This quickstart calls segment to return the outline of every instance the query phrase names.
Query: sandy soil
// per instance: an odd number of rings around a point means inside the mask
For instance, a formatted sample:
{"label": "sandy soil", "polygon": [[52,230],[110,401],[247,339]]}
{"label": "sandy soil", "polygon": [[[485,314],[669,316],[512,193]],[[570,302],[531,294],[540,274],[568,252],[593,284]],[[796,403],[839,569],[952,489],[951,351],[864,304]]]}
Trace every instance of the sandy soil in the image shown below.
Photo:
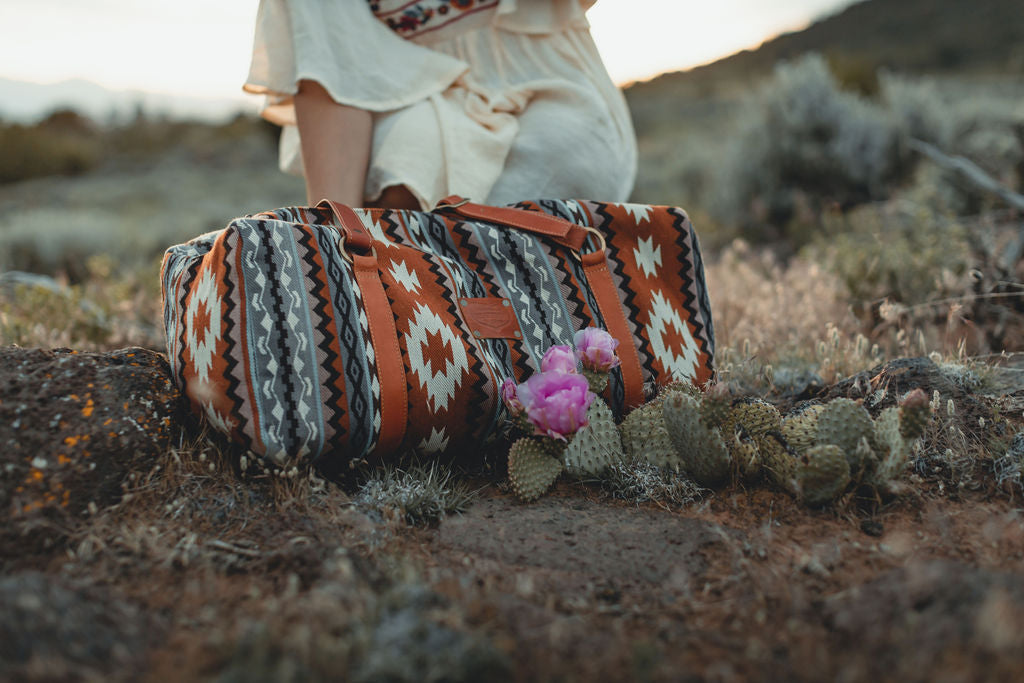
{"label": "sandy soil", "polygon": [[[21,631],[32,633],[34,658],[17,662],[17,650],[3,653],[7,675],[34,680],[136,679],[153,680],[462,680],[636,680],[1015,680],[1024,661],[1024,523],[1017,499],[996,488],[939,494],[939,479],[913,475],[916,492],[871,514],[853,504],[815,512],[770,489],[726,489],[685,510],[612,502],[597,488],[566,481],[537,503],[525,504],[487,482],[470,510],[429,527],[412,527],[394,518],[358,511],[335,486],[303,501],[274,499],[262,485],[237,486],[218,476],[197,484],[193,501],[172,501],[157,511],[143,496],[99,514],[56,553],[7,559],[0,600],[20,605],[9,593],[30,584],[38,599],[20,607]],[[97,641],[78,652],[73,643]]]}

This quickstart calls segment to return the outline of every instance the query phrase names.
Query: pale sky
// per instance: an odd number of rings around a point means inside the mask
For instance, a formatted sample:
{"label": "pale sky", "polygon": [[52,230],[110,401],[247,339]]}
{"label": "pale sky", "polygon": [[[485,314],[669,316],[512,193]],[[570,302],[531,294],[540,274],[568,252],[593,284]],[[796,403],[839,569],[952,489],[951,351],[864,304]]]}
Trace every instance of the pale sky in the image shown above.
{"label": "pale sky", "polygon": [[[0,41],[0,78],[46,83],[79,77],[113,89],[131,89],[214,98],[238,96],[248,68],[257,0],[176,0],[167,3],[150,0],[1,0],[0,17],[4,37]],[[850,4],[852,0],[719,0],[710,3],[691,0],[601,0],[589,12],[592,32],[613,79],[620,83],[648,78],[661,72],[691,67],[757,44],[781,31],[800,29],[818,16]]]}

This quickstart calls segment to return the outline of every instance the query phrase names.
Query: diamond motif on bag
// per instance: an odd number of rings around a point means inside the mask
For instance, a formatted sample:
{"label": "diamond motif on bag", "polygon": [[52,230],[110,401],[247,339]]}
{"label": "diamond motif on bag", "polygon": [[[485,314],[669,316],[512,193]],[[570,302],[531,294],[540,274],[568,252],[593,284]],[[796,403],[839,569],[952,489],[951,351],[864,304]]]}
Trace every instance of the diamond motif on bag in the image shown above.
{"label": "diamond motif on bag", "polygon": [[431,455],[440,453],[446,450],[450,439],[447,434],[444,427],[438,430],[432,426],[430,436],[422,439],[418,446],[419,451],[425,455]]}
{"label": "diamond motif on bag", "polygon": [[627,203],[621,203],[616,205],[628,212],[633,219],[638,225],[649,220],[650,216],[654,212],[654,207],[650,205]]}
{"label": "diamond motif on bag", "polygon": [[197,375],[198,381],[204,383],[208,382],[214,355],[221,332],[221,301],[217,291],[217,282],[211,270],[207,269],[203,273],[191,296],[186,313],[186,345]]}
{"label": "diamond motif on bag", "polygon": [[642,270],[647,277],[657,276],[658,268],[662,265],[661,246],[654,247],[654,238],[652,236],[645,239],[639,239],[637,248],[633,250],[638,270]]}
{"label": "diamond motif on bag", "polygon": [[656,358],[673,378],[677,380],[696,378],[699,367],[699,350],[687,325],[681,318],[679,312],[664,296],[660,291],[654,291],[649,316],[648,328],[652,351]]}
{"label": "diamond motif on bag", "polygon": [[464,376],[470,370],[465,345],[457,334],[438,315],[422,304],[417,304],[407,335],[408,354],[412,371],[421,386],[428,393],[428,405],[433,413],[446,410]]}
{"label": "diamond motif on bag", "polygon": [[404,261],[395,260],[393,263],[390,273],[397,283],[404,287],[409,292],[418,292],[421,285],[417,273],[409,269]]}

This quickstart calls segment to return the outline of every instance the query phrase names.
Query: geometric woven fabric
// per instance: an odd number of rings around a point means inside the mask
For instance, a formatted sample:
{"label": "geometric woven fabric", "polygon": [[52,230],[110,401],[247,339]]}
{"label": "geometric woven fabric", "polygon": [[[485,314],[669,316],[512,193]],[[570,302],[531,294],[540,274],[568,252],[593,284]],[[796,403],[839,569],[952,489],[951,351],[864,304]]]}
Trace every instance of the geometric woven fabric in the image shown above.
{"label": "geometric woven fabric", "polygon": [[[175,380],[196,411],[233,439],[280,466],[311,458],[337,473],[358,460],[380,461],[408,449],[428,453],[477,447],[500,430],[506,420],[498,389],[506,376],[520,382],[539,369],[541,355],[551,344],[571,344],[575,332],[588,326],[607,327],[577,254],[545,237],[484,221],[468,220],[449,211],[354,210],[372,241],[380,283],[391,308],[405,383],[407,421],[400,445],[393,453],[380,453],[382,414],[381,348],[375,348],[367,307],[331,211],[319,208],[288,207],[234,220],[225,228],[168,249],[161,274],[168,353]],[[645,388],[683,378],[702,385],[712,377],[714,354],[713,326],[697,235],[685,213],[678,208],[565,200],[519,202],[515,208],[546,213],[598,231],[605,237],[607,264],[638,354]],[[458,303],[466,298],[490,302],[514,315],[515,335],[479,335]],[[618,415],[623,407],[623,378],[617,369],[604,396]],[[592,236],[581,251],[598,248]]]}

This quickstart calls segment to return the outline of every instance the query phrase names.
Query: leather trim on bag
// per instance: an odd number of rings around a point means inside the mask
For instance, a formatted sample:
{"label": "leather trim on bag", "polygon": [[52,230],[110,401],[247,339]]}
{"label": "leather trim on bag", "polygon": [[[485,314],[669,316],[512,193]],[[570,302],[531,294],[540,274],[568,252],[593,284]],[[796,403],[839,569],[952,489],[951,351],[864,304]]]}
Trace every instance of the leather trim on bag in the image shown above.
{"label": "leather trim on bag", "polygon": [[325,207],[330,208],[345,237],[345,244],[350,248],[363,252],[369,251],[372,247],[373,238],[355,213],[352,208],[331,200],[323,199],[316,206],[321,208]]}
{"label": "leather trim on bag", "polygon": [[621,363],[620,367],[624,386],[624,405],[628,408],[637,407],[644,402],[642,367],[634,338],[629,328],[629,324],[617,289],[611,277],[604,252],[597,251],[581,255],[581,260],[588,284],[594,295],[608,331],[620,343],[617,350]]}
{"label": "leather trim on bag", "polygon": [[522,335],[519,324],[510,301],[505,298],[487,297],[485,298],[458,298],[458,304],[467,327],[472,335],[478,339],[521,339]]}
{"label": "leather trim on bag", "polygon": [[556,242],[574,251],[580,251],[588,234],[584,228],[568,221],[542,213],[509,207],[495,207],[472,203],[453,195],[441,200],[436,208],[449,210],[466,218],[485,221],[511,227],[552,238]]}
{"label": "leather trim on bag", "polygon": [[383,288],[376,258],[372,255],[354,254],[353,267],[356,281],[362,295],[368,320],[372,347],[374,352],[380,386],[381,412],[380,436],[374,452],[381,454],[390,454],[397,450],[404,438],[408,417],[408,401],[405,368],[398,340],[398,336],[391,305]]}

